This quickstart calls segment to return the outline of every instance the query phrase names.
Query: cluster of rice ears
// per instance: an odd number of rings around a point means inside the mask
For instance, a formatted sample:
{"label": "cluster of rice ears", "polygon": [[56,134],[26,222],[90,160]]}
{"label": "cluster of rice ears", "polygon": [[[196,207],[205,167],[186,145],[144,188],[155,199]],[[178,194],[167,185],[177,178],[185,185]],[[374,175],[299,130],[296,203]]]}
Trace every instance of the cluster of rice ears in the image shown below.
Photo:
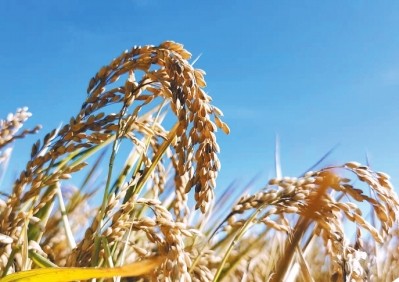
{"label": "cluster of rice ears", "polygon": [[[223,115],[204,91],[204,73],[188,61],[192,55],[180,44],[169,41],[156,46],[133,47],[102,68],[90,81],[86,98],[77,114],[66,124],[50,132],[33,145],[29,162],[10,187],[0,186],[0,281],[66,281],[95,279],[116,281],[391,281],[399,276],[398,208],[399,202],[387,175],[355,162],[308,172],[300,177],[280,177],[272,180],[254,194],[244,195],[232,201],[238,187],[232,186],[224,190],[220,199],[214,202],[214,191],[220,166],[215,132],[219,129],[228,134],[230,128],[220,119]],[[5,172],[14,141],[38,130],[20,130],[31,114],[24,107],[0,122],[0,178]],[[71,178],[79,173],[85,177],[81,187],[71,187]],[[102,202],[90,200],[95,193],[101,193]]]}

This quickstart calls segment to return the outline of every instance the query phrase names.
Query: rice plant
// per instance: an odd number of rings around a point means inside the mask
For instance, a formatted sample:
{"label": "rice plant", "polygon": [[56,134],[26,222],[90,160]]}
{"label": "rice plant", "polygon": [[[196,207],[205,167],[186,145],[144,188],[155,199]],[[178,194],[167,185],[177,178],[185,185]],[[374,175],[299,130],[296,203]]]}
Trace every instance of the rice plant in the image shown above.
{"label": "rice plant", "polygon": [[[221,199],[215,200],[214,192],[221,165],[218,158],[217,129],[229,134],[229,126],[222,121],[223,114],[205,91],[204,71],[194,68],[190,62],[191,54],[180,44],[168,40],[158,46],[136,46],[126,51],[99,70],[89,83],[86,97],[77,113],[62,127],[55,129],[33,144],[29,161],[10,187],[1,187],[0,214],[0,281],[23,281],[27,279],[51,281],[99,280],[122,281],[390,281],[399,277],[398,262],[398,214],[399,200],[386,174],[355,162],[308,172],[299,177],[281,177],[271,180],[253,194],[244,194],[231,205],[225,199],[242,187],[216,188],[224,190]],[[25,107],[0,122],[0,180],[9,160],[12,146],[15,141],[38,131],[40,126],[19,132],[30,114]],[[78,174],[84,181],[80,187],[70,186]],[[101,195],[101,202],[92,199],[96,193]]]}

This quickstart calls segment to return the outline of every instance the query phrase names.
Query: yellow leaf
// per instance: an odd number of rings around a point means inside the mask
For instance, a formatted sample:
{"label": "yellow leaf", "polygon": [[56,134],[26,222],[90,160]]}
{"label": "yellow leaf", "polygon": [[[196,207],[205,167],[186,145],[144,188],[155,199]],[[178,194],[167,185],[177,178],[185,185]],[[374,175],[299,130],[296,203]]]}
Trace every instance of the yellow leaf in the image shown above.
{"label": "yellow leaf", "polygon": [[95,278],[109,278],[117,276],[124,277],[138,276],[146,274],[160,265],[163,261],[163,257],[156,257],[150,259],[134,263],[120,267],[110,268],[80,268],[76,267],[68,268],[45,268],[19,272],[8,275],[0,280],[0,282],[44,282],[42,281],[51,282],[62,282],[78,280],[85,280]]}

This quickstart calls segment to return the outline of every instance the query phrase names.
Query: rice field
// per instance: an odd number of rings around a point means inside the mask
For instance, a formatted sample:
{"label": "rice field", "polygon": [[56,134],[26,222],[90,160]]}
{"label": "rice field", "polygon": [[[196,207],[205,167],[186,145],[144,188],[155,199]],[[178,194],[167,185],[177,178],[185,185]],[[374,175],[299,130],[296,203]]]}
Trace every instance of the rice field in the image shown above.
{"label": "rice field", "polygon": [[[168,41],[156,46],[136,46],[125,52],[100,69],[89,82],[86,99],[66,124],[50,132],[32,145],[30,158],[10,187],[0,187],[0,281],[70,281],[95,279],[99,281],[392,281],[399,277],[398,207],[399,199],[387,175],[355,161],[307,172],[299,177],[276,177],[252,194],[243,194],[235,200],[230,197],[243,187],[217,187],[217,179],[221,166],[218,156],[220,150],[216,134],[229,134],[230,129],[223,119],[223,111],[212,104],[212,99],[205,91],[204,71],[196,68],[190,63],[191,55],[182,44]],[[31,115],[27,108],[20,108],[0,121],[0,175],[4,174],[14,142],[40,130],[40,126],[26,129],[23,125]],[[69,186],[78,174],[83,176],[83,187]],[[215,189],[224,189],[221,198],[215,198]],[[101,201],[91,201],[95,195],[100,195]]]}

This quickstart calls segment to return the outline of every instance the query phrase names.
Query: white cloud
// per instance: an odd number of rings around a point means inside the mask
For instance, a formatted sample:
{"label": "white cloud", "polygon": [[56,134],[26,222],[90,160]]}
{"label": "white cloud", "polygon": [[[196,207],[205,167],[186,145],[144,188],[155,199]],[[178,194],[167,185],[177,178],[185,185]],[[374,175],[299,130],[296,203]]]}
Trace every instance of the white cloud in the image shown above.
{"label": "white cloud", "polygon": [[144,7],[150,4],[151,1],[149,0],[131,0],[131,2],[139,7]]}
{"label": "white cloud", "polygon": [[228,105],[230,106],[226,106],[222,107],[222,111],[224,112],[225,116],[229,118],[229,119],[246,120],[254,120],[258,119],[262,117],[262,113],[258,110],[253,109],[248,107],[242,106]]}
{"label": "white cloud", "polygon": [[386,85],[399,85],[399,68],[392,68],[392,69],[382,72],[381,77],[382,82]]}

